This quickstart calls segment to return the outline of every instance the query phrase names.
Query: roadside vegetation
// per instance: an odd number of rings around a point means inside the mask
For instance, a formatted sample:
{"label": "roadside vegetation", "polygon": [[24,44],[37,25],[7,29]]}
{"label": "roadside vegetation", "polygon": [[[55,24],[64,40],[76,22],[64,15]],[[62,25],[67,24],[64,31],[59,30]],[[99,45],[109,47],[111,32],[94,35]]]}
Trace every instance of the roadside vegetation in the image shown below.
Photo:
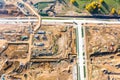
{"label": "roadside vegetation", "polygon": [[[120,15],[120,0],[59,0],[55,2],[54,1],[46,2],[39,2],[35,4],[34,3],[35,8],[37,8],[40,15],[43,16],[47,16],[51,14],[52,13],[53,13],[54,16],[58,15],[59,16],[63,16],[67,14],[68,15],[72,15],[72,13],[77,13],[73,15],[79,14],[84,15],[84,13],[88,15],[94,15],[98,14],[102,15],[100,14],[105,15],[112,15],[116,16]],[[51,13],[49,13],[50,11]]]}
{"label": "roadside vegetation", "polygon": [[[76,10],[80,12],[86,12],[86,11],[92,14],[97,14],[112,15],[120,15],[120,0],[69,0],[69,2],[75,7],[76,7]],[[68,1],[68,0],[65,0],[67,1]]]}
{"label": "roadside vegetation", "polygon": [[48,2],[39,2],[35,4],[34,3],[34,7],[38,9],[39,14],[42,16],[48,16],[48,14],[45,9],[49,7],[49,5],[55,3],[52,1]]}

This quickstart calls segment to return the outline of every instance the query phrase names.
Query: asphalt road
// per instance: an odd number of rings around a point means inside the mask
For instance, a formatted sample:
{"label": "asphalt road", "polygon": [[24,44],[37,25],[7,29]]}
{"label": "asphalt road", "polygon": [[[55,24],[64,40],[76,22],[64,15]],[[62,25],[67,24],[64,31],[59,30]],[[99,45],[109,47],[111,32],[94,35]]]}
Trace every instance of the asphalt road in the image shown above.
{"label": "asphalt road", "polygon": [[[43,18],[42,22],[45,23],[45,22],[49,23],[53,22],[51,23],[58,23],[56,22],[60,23],[69,22],[73,23],[71,22],[82,23],[100,23],[113,24],[120,24],[120,21],[116,20],[117,21],[109,21],[104,19],[104,20],[99,19],[101,20],[89,20],[91,19],[87,20],[89,19],[77,20],[72,19],[74,20],[61,20],[57,19],[53,20],[44,20]],[[38,22],[39,20],[40,19],[32,18],[8,18],[10,19],[4,18],[0,18],[0,23],[3,22],[3,23],[8,22]]]}

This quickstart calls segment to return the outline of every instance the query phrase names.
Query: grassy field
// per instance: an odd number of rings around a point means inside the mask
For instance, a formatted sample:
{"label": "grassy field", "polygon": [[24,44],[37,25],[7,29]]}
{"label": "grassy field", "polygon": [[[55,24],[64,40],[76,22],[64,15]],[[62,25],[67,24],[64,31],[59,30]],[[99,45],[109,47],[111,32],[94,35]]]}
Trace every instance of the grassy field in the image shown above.
{"label": "grassy field", "polygon": [[[120,10],[120,0],[104,0],[104,2],[101,6],[101,13],[104,14],[109,14],[112,8],[115,8],[117,12]],[[94,1],[100,2],[98,1],[100,0],[75,0],[77,1],[73,4],[77,9],[77,10],[81,11],[80,12],[85,10],[85,6],[90,3]]]}
{"label": "grassy field", "polygon": [[42,16],[48,16],[48,13],[47,15],[46,11],[43,10],[49,6],[49,5],[55,3],[52,1],[48,2],[39,2],[35,4],[34,3],[34,7],[38,9],[38,10],[42,10],[43,11],[38,13]]}
{"label": "grassy field", "polygon": [[[84,15],[80,13],[87,13],[86,6],[87,5],[93,2],[94,1],[98,2],[100,5],[100,1],[99,3],[100,0],[74,0],[76,1],[72,4],[71,5],[70,0],[58,0],[59,3],[63,4],[62,9],[59,13],[58,10],[56,15],[65,15],[68,11],[72,11],[76,12],[81,15]],[[98,14],[109,15],[111,12],[112,8],[115,8],[116,12],[120,14],[120,0],[104,0],[104,1],[101,5],[100,9],[98,10],[94,10],[95,13],[93,13],[89,12],[88,15],[89,13],[94,14]],[[50,4],[53,4],[55,2],[51,1],[49,2],[40,2],[34,5],[38,10],[42,10],[44,11],[40,12],[40,15],[47,16],[49,15],[45,13],[44,9],[48,7],[49,6],[50,8]]]}
{"label": "grassy field", "polygon": [[47,7],[48,7],[49,3],[50,4],[54,2],[40,2],[33,5],[38,9],[43,9]]}

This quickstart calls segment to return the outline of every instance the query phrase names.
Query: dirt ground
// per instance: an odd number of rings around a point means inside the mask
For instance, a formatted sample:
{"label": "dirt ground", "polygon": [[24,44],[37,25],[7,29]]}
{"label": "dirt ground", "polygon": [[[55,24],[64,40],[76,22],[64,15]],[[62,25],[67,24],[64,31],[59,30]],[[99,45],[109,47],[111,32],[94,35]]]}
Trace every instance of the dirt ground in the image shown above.
{"label": "dirt ground", "polygon": [[4,40],[0,40],[0,47],[3,47],[6,43],[8,41]]}
{"label": "dirt ground", "polygon": [[[28,47],[27,45],[9,45],[6,51],[5,52],[8,58],[11,59],[20,59],[24,57],[24,58],[27,57],[27,53]],[[5,55],[5,54],[4,53],[4,55]]]}
{"label": "dirt ground", "polygon": [[[37,48],[42,51],[42,50],[46,49],[47,52],[53,52],[54,55],[50,58],[57,57],[57,58],[59,57],[66,58],[68,57],[68,53],[75,54],[76,54],[76,42],[75,44],[76,37],[75,30],[72,25],[63,25],[57,24],[59,25],[45,25],[41,26],[40,31],[44,31],[47,33],[43,34],[41,34],[37,35],[41,38],[38,40],[34,39],[34,42],[32,43],[37,43],[35,42],[39,43],[40,42],[45,44],[44,46],[40,47]],[[42,40],[42,39],[45,35],[47,39],[48,40]]]}
{"label": "dirt ground", "polygon": [[[115,24],[117,25],[112,24],[108,25],[109,24],[87,24],[85,28],[85,37],[86,53],[87,57],[86,61],[88,70],[88,80],[105,80],[114,79],[118,80],[120,79],[119,74],[120,67],[118,66],[120,61],[119,60],[120,56],[119,58],[120,51],[119,53],[120,39],[120,25]],[[108,72],[105,72],[106,71]]]}
{"label": "dirt ground", "polygon": [[[49,25],[51,24],[45,25],[42,25],[40,29],[37,31],[45,31],[45,34],[38,34],[37,32],[33,35],[32,39],[33,41],[31,45],[33,50],[36,51],[36,49],[38,50],[35,55],[37,55],[37,57],[31,57],[30,61],[29,61],[25,63],[24,62],[26,59],[29,53],[28,51],[29,49],[29,44],[30,46],[29,42],[28,44],[29,38],[28,41],[15,41],[11,42],[6,40],[7,39],[0,40],[0,46],[2,50],[3,46],[5,46],[6,50],[5,48],[1,55],[0,53],[0,66],[1,64],[0,71],[0,78],[2,74],[7,74],[5,77],[7,80],[8,78],[12,80],[14,79],[27,80],[73,80],[73,76],[76,72],[74,70],[76,69],[73,69],[76,64],[76,59],[77,55],[76,50],[76,42],[75,44],[76,38],[75,29],[72,24],[57,24]],[[23,29],[25,28],[20,26],[19,28],[14,25],[13,24],[13,29],[9,27],[11,26],[5,27],[8,25],[6,25],[0,29],[2,31],[1,34],[2,35],[7,35],[6,32],[10,32],[7,30],[13,30],[13,33],[15,30],[17,34],[18,33],[22,31],[20,30],[24,30],[24,34],[27,31],[28,27],[25,27],[26,30]],[[44,46],[35,46],[34,42],[35,43],[44,43]],[[51,52],[55,55],[50,55],[42,56],[38,54],[48,54]],[[39,36],[39,39],[34,37],[36,36],[35,35]],[[12,36],[9,38],[13,38]],[[78,77],[76,76],[78,75],[74,76],[74,77]],[[11,34],[15,35],[12,33],[11,33]],[[31,52],[33,52],[32,49]],[[18,74],[13,74],[16,73]],[[31,54],[30,56],[32,56]],[[19,29],[20,28],[22,29]],[[19,43],[16,43],[17,42]],[[22,43],[23,42],[25,43]]]}
{"label": "dirt ground", "polygon": [[[40,68],[35,70],[33,69],[33,71],[31,69],[31,72],[32,76],[30,77],[32,77],[36,80],[73,80],[73,75],[72,77],[73,73],[72,72],[73,68],[72,70],[73,64],[68,63],[70,62],[64,61],[59,62],[61,63],[53,63],[55,62],[51,63],[53,62],[47,63],[36,63],[31,66],[33,68],[33,65],[35,69],[35,64],[37,69],[38,68]],[[38,65],[39,67],[37,67]],[[33,73],[35,74],[32,74]]]}

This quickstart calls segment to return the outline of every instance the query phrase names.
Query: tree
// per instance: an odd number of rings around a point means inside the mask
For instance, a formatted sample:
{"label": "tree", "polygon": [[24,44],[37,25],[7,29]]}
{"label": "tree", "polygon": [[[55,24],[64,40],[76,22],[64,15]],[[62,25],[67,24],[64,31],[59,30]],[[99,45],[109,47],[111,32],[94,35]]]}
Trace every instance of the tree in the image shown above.
{"label": "tree", "polygon": [[87,11],[92,12],[97,10],[102,7],[101,6],[98,2],[93,1],[93,2],[87,5],[86,4],[86,8],[85,6],[86,10],[89,10]]}
{"label": "tree", "polygon": [[76,0],[70,0],[70,2],[72,5],[75,1]]}
{"label": "tree", "polygon": [[118,15],[120,15],[120,9],[118,12]]}
{"label": "tree", "polygon": [[105,0],[100,0],[98,1],[102,4],[104,1]]}
{"label": "tree", "polygon": [[90,4],[86,5],[85,9],[90,12],[91,12],[92,9],[90,5],[88,5]]}
{"label": "tree", "polygon": [[101,8],[101,4],[99,4],[98,6],[99,10]]}
{"label": "tree", "polygon": [[111,14],[115,14],[116,12],[115,8],[112,8],[111,13]]}

